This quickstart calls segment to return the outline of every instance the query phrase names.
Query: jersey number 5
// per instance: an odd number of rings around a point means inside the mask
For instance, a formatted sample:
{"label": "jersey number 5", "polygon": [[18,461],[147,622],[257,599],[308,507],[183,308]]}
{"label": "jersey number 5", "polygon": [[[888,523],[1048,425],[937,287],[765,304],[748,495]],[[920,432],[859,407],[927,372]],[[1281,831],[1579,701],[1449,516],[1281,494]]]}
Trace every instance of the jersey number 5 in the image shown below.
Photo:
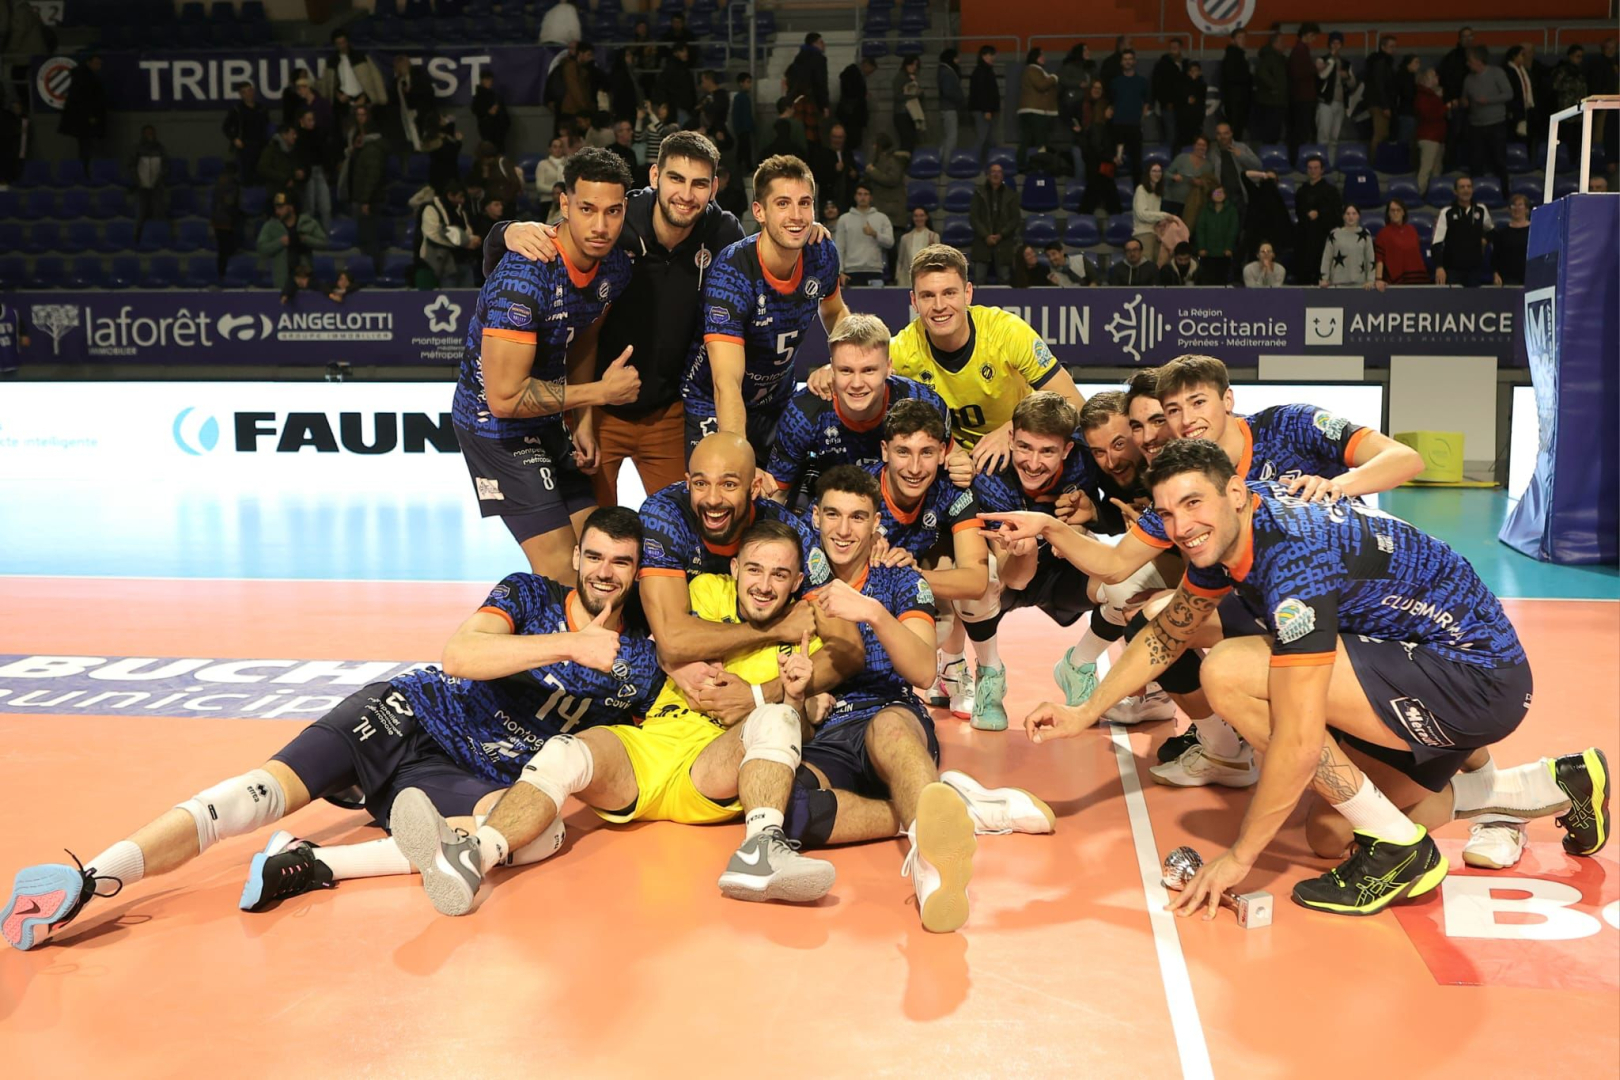
{"label": "jersey number 5", "polygon": [[541,678],[544,684],[553,688],[553,692],[534,714],[537,720],[546,720],[554,710],[559,718],[564,721],[559,729],[560,733],[568,733],[579,723],[591,702],[591,698],[578,698],[568,693],[561,683],[552,674],[548,673]]}

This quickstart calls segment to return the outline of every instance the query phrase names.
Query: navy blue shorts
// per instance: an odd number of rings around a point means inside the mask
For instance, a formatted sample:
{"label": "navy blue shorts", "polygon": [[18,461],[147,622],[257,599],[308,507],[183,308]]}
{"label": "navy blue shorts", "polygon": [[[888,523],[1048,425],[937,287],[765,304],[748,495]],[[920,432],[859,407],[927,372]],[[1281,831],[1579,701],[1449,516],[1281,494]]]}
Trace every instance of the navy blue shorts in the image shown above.
{"label": "navy blue shorts", "polygon": [[[773,406],[750,407],[746,413],[745,434],[756,455],[756,468],[764,469],[774,447],[780,416],[785,407],[785,403]],[[699,416],[688,410],[685,415],[686,456],[688,461],[699,440],[718,431],[718,418],[714,416]]]}
{"label": "navy blue shorts", "polygon": [[933,721],[915,697],[907,701],[881,702],[859,707],[844,719],[835,714],[820,727],[811,741],[803,746],[801,761],[821,772],[830,788],[849,791],[867,798],[886,800],[890,794],[887,784],[879,775],[867,752],[866,741],[867,730],[873,718],[887,707],[907,710],[921,722],[926,737],[928,751],[936,765],[939,760],[939,748]]}
{"label": "navy blue shorts", "polygon": [[1363,691],[1385,725],[1409,747],[1404,751],[1373,745],[1348,735],[1345,740],[1370,756],[1392,766],[1429,790],[1440,791],[1474,750],[1498,743],[1518,728],[1530,706],[1533,684],[1529,662],[1495,668],[1449,659],[1424,646],[1345,635],[1341,637]]}
{"label": "navy blue shorts", "polygon": [[1229,593],[1218,602],[1216,612],[1220,620],[1221,630],[1224,638],[1232,638],[1263,635],[1269,634],[1269,630],[1263,621],[1252,614],[1235,591]]}
{"label": "navy blue shorts", "polygon": [[[354,785],[364,794],[364,807],[379,825],[386,827],[395,797],[404,788],[421,788],[445,817],[471,815],[480,799],[509,785],[479,777],[455,762],[416,721],[403,696],[390,682],[372,683],[345,699],[313,725],[276,756],[309,787],[312,798],[320,798]],[[347,761],[331,760],[347,751]]]}
{"label": "navy blue shorts", "polygon": [[550,423],[532,435],[501,438],[484,438],[456,426],[455,431],[474,486],[482,517],[501,517],[519,543],[570,525],[571,515],[598,505],[590,479],[574,462],[572,438],[560,422]]}
{"label": "navy blue shorts", "polygon": [[1037,568],[1028,585],[1022,590],[1006,590],[1001,595],[1000,606],[1003,613],[1022,608],[1036,608],[1044,612],[1060,626],[1068,627],[1097,606],[1088,598],[1088,575],[1070,562],[1052,553],[1049,548],[1043,547],[1039,553]]}

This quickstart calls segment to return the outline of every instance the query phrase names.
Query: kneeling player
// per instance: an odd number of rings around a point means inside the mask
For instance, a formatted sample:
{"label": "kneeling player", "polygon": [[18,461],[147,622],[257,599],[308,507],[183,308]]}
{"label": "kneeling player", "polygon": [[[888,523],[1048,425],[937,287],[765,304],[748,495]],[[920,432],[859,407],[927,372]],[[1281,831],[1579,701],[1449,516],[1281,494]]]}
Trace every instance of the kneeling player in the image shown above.
{"label": "kneeling player", "polygon": [[[221,840],[251,833],[323,797],[341,796],[357,786],[374,818],[385,822],[401,789],[418,788],[446,816],[471,823],[548,740],[592,725],[618,723],[644,713],[665,681],[646,630],[626,625],[623,614],[639,562],[641,530],[635,513],[613,508],[592,513],[575,554],[575,588],[525,573],[505,578],[445,646],[444,670],[429,668],[365,687],[308,728],[262,766],[207,788],[93,858],[86,866],[38,865],[20,871],[0,923],[9,944],[26,950],[78,915],[93,897],[115,895],[123,886],[176,869]],[[325,849],[278,831],[254,862],[240,902],[246,911],[346,878],[411,872],[393,839]],[[510,854],[512,863],[538,861],[562,843],[559,829]]]}

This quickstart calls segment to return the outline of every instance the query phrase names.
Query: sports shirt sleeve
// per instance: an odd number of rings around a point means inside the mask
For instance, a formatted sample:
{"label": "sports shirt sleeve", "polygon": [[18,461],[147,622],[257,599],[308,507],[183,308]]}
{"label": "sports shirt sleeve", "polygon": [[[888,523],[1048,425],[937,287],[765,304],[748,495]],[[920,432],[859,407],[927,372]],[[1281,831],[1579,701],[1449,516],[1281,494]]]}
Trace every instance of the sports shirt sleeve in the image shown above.
{"label": "sports shirt sleeve", "polygon": [[789,487],[798,481],[807,464],[814,430],[802,406],[803,394],[791,400],[782,414],[776,433],[776,439],[765,470],[783,487]]}
{"label": "sports shirt sleeve", "polygon": [[1005,322],[1007,336],[1004,340],[1007,348],[1007,358],[1033,389],[1039,389],[1057,373],[1059,365],[1043,338],[1023,320],[1016,317],[1009,317]]}
{"label": "sports shirt sleeve", "polygon": [[746,336],[746,321],[750,317],[753,291],[746,277],[732,264],[732,260],[723,257],[715,261],[705,276],[702,293],[704,341],[718,340],[744,344]]}
{"label": "sports shirt sleeve", "polygon": [[1329,665],[1335,660],[1339,630],[1339,595],[1348,578],[1339,553],[1294,538],[1279,542],[1267,555],[1262,591],[1266,608],[1265,620],[1273,638],[1271,667]]}
{"label": "sports shirt sleeve", "polygon": [[1131,523],[1127,530],[1129,535],[1152,547],[1162,550],[1168,550],[1174,545],[1169,539],[1161,518],[1154,509],[1150,508],[1141,513],[1137,521]]}
{"label": "sports shirt sleeve", "polygon": [[979,517],[980,509],[973,489],[960,490],[942,484],[941,489],[950,500],[945,507],[942,517],[952,534],[971,528],[983,529],[985,522]]}
{"label": "sports shirt sleeve", "polygon": [[1272,422],[1280,427],[1287,441],[1308,450],[1311,456],[1349,466],[1358,445],[1373,429],[1361,426],[1328,411],[1308,405],[1279,406],[1273,412]]}
{"label": "sports shirt sleeve", "polygon": [[498,615],[507,621],[513,633],[520,633],[522,628],[531,621],[541,617],[545,606],[544,597],[532,575],[514,573],[504,578],[495,586],[479,609],[479,613],[488,613]]}
{"label": "sports shirt sleeve", "polygon": [[931,388],[913,380],[908,380],[914,386],[913,396],[927,403],[938,411],[944,419],[947,446],[951,445],[953,417],[950,410],[946,405],[941,395]]}
{"label": "sports shirt sleeve", "polygon": [[971,488],[980,511],[992,513],[1012,512],[1024,509],[1021,499],[1006,479],[996,474],[979,474],[974,477]]}
{"label": "sports shirt sleeve", "polygon": [[542,288],[540,264],[531,263],[516,254],[507,253],[489,277],[484,288],[485,303],[484,338],[496,338],[531,345],[537,344],[537,313],[542,310],[541,294]]}
{"label": "sports shirt sleeve", "polygon": [[888,594],[884,599],[885,606],[901,621],[909,619],[925,619],[932,625],[938,616],[936,602],[930,585],[915,569],[906,567],[892,577]]}
{"label": "sports shirt sleeve", "polygon": [[683,519],[671,496],[663,491],[647,497],[640,509],[643,529],[642,558],[637,577],[662,576],[685,576],[685,569],[680,555],[691,548],[693,542]]}

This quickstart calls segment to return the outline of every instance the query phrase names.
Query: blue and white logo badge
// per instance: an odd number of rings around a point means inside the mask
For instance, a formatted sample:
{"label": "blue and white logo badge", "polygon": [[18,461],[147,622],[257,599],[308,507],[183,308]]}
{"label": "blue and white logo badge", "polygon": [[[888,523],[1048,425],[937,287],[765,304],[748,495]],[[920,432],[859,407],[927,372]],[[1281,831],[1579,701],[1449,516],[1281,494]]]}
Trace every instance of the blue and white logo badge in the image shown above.
{"label": "blue and white logo badge", "polygon": [[1034,344],[1034,354],[1040,367],[1044,369],[1054,363],[1056,359],[1043,339],[1037,337]]}
{"label": "blue and white logo badge", "polygon": [[605,279],[598,283],[596,292],[599,299],[605,301],[608,299],[611,291],[611,282]]}
{"label": "blue and white logo badge", "polygon": [[430,333],[456,333],[462,307],[443,294],[439,294],[435,299],[424,306],[423,313],[428,320]]}
{"label": "blue and white logo badge", "polygon": [[214,450],[219,440],[219,424],[213,416],[192,415],[195,411],[193,407],[187,407],[179,412],[173,421],[172,432],[174,440],[178,447],[188,455],[199,456]]}
{"label": "blue and white logo badge", "polygon": [[973,498],[972,491],[962,491],[952,503],[947,511],[948,515],[953,516],[959,513],[969,505]]}
{"label": "blue and white logo badge", "polygon": [[613,677],[623,680],[627,680],[630,673],[630,669],[628,663],[622,660],[615,660],[611,667],[611,672]]}
{"label": "blue and white logo badge", "polygon": [[819,279],[815,278],[807,278],[804,283],[804,292],[806,296],[812,299],[816,299],[820,294],[821,290],[821,283]]}
{"label": "blue and white logo badge", "polygon": [[652,539],[645,539],[643,543],[644,556],[647,558],[654,558],[661,559],[665,557],[665,552],[660,542]]}
{"label": "blue and white logo badge", "polygon": [[916,593],[916,599],[919,604],[935,604],[935,598],[931,587],[926,579],[919,577],[917,582]]}
{"label": "blue and white logo badge", "polygon": [[711,322],[718,323],[723,323],[727,321],[728,313],[725,308],[718,306],[712,306],[708,311],[708,317]]}
{"label": "blue and white logo badge", "polygon": [[831,579],[832,573],[829,560],[823,549],[815,546],[809,553],[807,572],[810,587],[814,588],[822,585]]}
{"label": "blue and white logo badge", "polygon": [[1316,624],[1316,614],[1313,608],[1298,598],[1289,598],[1280,603],[1273,614],[1277,640],[1281,643],[1286,644],[1300,640],[1312,632]]}
{"label": "blue and white logo badge", "polygon": [[923,528],[930,529],[937,527],[938,519],[934,511],[930,510],[924,513],[922,520]]}
{"label": "blue and white logo badge", "polygon": [[1313,417],[1313,425],[1327,437],[1334,440],[1341,438],[1347,425],[1348,421],[1323,410],[1317,410]]}
{"label": "blue and white logo badge", "polygon": [[527,305],[520,303],[511,303],[508,310],[508,317],[512,324],[518,326],[527,326],[532,321],[533,313]]}

